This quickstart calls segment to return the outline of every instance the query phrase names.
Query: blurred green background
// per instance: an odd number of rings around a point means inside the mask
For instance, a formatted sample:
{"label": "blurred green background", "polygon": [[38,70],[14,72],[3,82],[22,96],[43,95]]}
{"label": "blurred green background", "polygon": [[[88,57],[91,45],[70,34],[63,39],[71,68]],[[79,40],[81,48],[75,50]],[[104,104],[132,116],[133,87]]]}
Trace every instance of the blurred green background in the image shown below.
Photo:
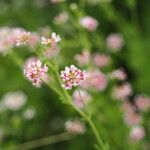
{"label": "blurred green background", "polygon": [[[125,40],[125,45],[122,51],[116,56],[114,56],[115,66],[123,66],[127,71],[129,76],[129,80],[132,84],[134,88],[134,93],[143,93],[150,94],[150,33],[149,26],[150,28],[150,1],[146,0],[141,1],[139,0],[113,0],[109,3],[104,0],[99,2],[95,5],[87,4],[83,13],[90,15],[97,19],[100,23],[98,29],[95,33],[87,35],[91,44],[91,51],[104,51],[105,47],[105,39],[108,34],[112,32],[121,33]],[[32,86],[23,76],[22,70],[12,61],[11,55],[4,56],[0,56],[0,99],[6,92],[21,90],[27,95],[28,99],[27,106],[34,106],[36,110],[36,115],[34,119],[30,121],[24,121],[20,116],[22,110],[21,110],[14,114],[9,112],[6,114],[1,113],[0,122],[0,126],[5,129],[6,135],[0,143],[0,149],[7,150],[10,145],[15,145],[35,139],[63,132],[64,130],[64,122],[69,119],[78,115],[71,109],[60,103],[59,98],[55,93],[44,86],[42,88],[38,89]],[[6,26],[11,27],[22,27],[30,31],[34,31],[38,32],[41,27],[49,27],[53,31],[60,34],[63,43],[61,48],[62,54],[61,52],[62,57],[67,58],[62,67],[63,67],[67,64],[73,63],[72,58],[74,54],[79,52],[84,48],[79,37],[78,39],[79,34],[70,23],[63,25],[55,25],[53,19],[60,11],[67,11],[72,16],[74,16],[70,10],[70,4],[73,3],[79,4],[79,0],[68,0],[59,4],[55,5],[48,0],[0,0],[0,26],[2,27]],[[111,145],[111,150],[143,150],[142,144],[129,146],[124,140],[126,138],[128,129],[123,123],[122,116],[118,107],[118,103],[110,102],[111,105],[107,105],[106,97],[106,93],[102,93],[97,99],[105,99],[100,101],[95,102],[94,107],[98,119],[104,123],[100,124],[96,123],[104,137],[108,139]],[[94,141],[89,130],[85,135],[75,137],[72,139],[67,141],[41,147],[35,149],[44,150],[92,150]],[[25,60],[30,54],[25,53],[26,49],[24,48],[19,50],[18,54]],[[145,139],[149,142],[150,138],[148,135]],[[150,146],[145,146],[144,149],[149,150]]]}

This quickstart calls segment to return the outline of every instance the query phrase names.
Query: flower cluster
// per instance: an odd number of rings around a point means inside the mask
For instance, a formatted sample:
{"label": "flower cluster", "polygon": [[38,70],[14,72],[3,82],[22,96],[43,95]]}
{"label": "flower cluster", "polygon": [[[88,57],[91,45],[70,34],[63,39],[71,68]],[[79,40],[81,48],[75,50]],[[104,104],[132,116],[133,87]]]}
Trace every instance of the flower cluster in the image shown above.
{"label": "flower cluster", "polygon": [[72,87],[76,87],[76,86],[81,84],[85,79],[86,76],[85,71],[82,71],[73,65],[69,66],[71,67],[66,67],[64,71],[61,71],[61,75],[60,75],[64,83],[63,85],[62,83],[62,87],[66,88],[67,89],[72,89]]}
{"label": "flower cluster", "polygon": [[0,28],[0,53],[5,54],[7,54],[13,47],[17,46],[26,45],[26,44],[33,47],[34,46],[39,42],[39,38],[38,34],[29,32],[28,33],[25,29],[21,28],[13,28],[3,27],[5,28]]}
{"label": "flower cluster", "polygon": [[127,83],[123,83],[122,85],[117,85],[115,88],[114,86],[112,97],[113,95],[113,98],[120,100],[124,100],[128,98],[132,93],[132,87],[129,83],[125,82]]}
{"label": "flower cluster", "polygon": [[76,120],[70,121],[72,120],[68,121],[65,123],[65,127],[68,132],[72,134],[84,134],[85,132],[85,125],[78,120]]}
{"label": "flower cluster", "polygon": [[105,89],[107,85],[107,81],[106,77],[101,71],[97,70],[92,70],[94,71],[87,72],[87,76],[85,80],[81,85],[82,88],[87,89],[93,88],[94,89],[98,91],[102,91],[105,90]]}
{"label": "flower cluster", "polygon": [[49,47],[46,47],[46,49],[44,53],[46,57],[50,58],[58,54],[60,49],[58,48],[57,43],[61,41],[61,40],[60,36],[53,32],[51,35],[51,37],[49,38],[42,37],[41,40],[41,42],[43,45],[47,45]]}
{"label": "flower cluster", "polygon": [[42,83],[42,80],[46,74],[48,70],[48,67],[46,65],[42,66],[42,62],[39,60],[35,58],[34,58],[30,60],[28,60],[25,64],[24,70],[24,74],[28,79],[28,80],[32,82],[32,84],[36,86],[36,87],[40,87]]}
{"label": "flower cluster", "polygon": [[80,25],[89,31],[95,31],[98,25],[98,21],[92,17],[90,16],[86,16],[80,19]]}
{"label": "flower cluster", "polygon": [[1,103],[5,109],[9,109],[14,111],[18,110],[25,104],[27,100],[27,96],[22,92],[21,91],[17,91],[15,92],[10,92],[3,96]]}
{"label": "flower cluster", "polygon": [[76,90],[73,92],[73,96],[71,97],[73,97],[73,101],[76,106],[80,108],[82,108],[91,100],[91,96],[86,92],[88,91],[82,90]]}
{"label": "flower cluster", "polygon": [[139,126],[136,126],[132,128],[130,132],[130,135],[129,136],[131,141],[136,142],[137,142],[142,139],[143,139],[145,135],[145,131],[143,127]]}
{"label": "flower cluster", "polygon": [[123,48],[124,43],[123,38],[120,34],[114,33],[113,33],[109,35],[108,36],[106,40],[107,47],[113,52],[117,52],[117,51],[121,50],[122,46]]}

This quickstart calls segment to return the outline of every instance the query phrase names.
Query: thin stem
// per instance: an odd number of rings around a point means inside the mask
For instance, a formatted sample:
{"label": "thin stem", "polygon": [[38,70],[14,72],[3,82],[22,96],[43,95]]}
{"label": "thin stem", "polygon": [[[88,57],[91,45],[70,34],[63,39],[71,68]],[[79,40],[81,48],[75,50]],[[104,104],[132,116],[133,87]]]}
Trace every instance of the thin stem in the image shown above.
{"label": "thin stem", "polygon": [[65,96],[68,103],[69,104],[84,118],[89,124],[90,125],[96,139],[98,143],[99,147],[103,148],[104,144],[100,136],[96,127],[91,119],[91,118],[90,116],[85,114],[82,110],[76,107],[72,101],[71,97],[69,96],[65,89],[61,87],[61,82],[58,71],[58,67],[55,59],[54,61],[54,65],[55,71],[54,71],[57,82],[59,82],[61,88],[64,94],[64,96]]}
{"label": "thin stem", "polygon": [[28,142],[14,146],[9,149],[14,150],[18,150],[16,149],[20,150],[18,149],[23,150],[28,150],[39,147],[47,145],[52,144],[63,141],[68,140],[72,138],[73,137],[68,134],[68,133],[64,132],[66,133],[62,133],[51,136],[46,137],[38,139]]}

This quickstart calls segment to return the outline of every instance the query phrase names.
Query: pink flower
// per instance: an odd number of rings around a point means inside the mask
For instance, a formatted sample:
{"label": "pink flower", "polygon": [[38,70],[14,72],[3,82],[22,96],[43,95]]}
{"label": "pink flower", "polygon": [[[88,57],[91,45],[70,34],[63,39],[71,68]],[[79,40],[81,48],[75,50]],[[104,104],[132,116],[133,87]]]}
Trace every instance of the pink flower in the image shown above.
{"label": "pink flower", "polygon": [[51,38],[47,38],[43,37],[41,39],[41,43],[44,45],[55,44],[61,41],[61,39],[59,35],[57,35],[54,31],[51,35]]}
{"label": "pink flower", "polygon": [[45,56],[50,59],[51,58],[54,56],[55,56],[59,53],[60,49],[57,45],[55,45],[51,46],[51,47],[46,49],[44,53]]}
{"label": "pink flower", "polygon": [[89,31],[95,31],[98,25],[98,21],[92,17],[90,16],[86,16],[80,19],[80,25]]}
{"label": "pink flower", "polygon": [[140,115],[134,111],[129,111],[125,113],[124,116],[124,120],[127,125],[136,125],[140,123],[142,119]]}
{"label": "pink flower", "polygon": [[129,137],[131,138],[129,139],[133,141],[131,142],[137,142],[144,138],[145,134],[145,131],[143,127],[139,126],[136,126],[131,129]]}
{"label": "pink flower", "polygon": [[123,47],[124,43],[122,36],[119,34],[113,33],[109,35],[106,40],[107,46],[107,47],[111,49],[112,52],[117,52],[118,51]]}
{"label": "pink flower", "polygon": [[131,114],[134,110],[134,107],[127,101],[123,101],[122,108],[125,113],[130,113],[131,111]]}
{"label": "pink flower", "polygon": [[114,71],[110,73],[110,78],[113,79],[122,80],[126,80],[127,79],[127,75],[125,71],[122,69],[116,69],[118,70],[114,70]]}
{"label": "pink flower", "polygon": [[135,103],[139,110],[144,111],[146,111],[149,107],[150,109],[150,99],[148,97],[140,95],[139,95],[137,96],[136,96],[134,100],[135,100]]}
{"label": "pink flower", "polygon": [[65,12],[60,12],[56,17],[55,15],[54,22],[54,23],[59,25],[60,24],[66,23],[68,21],[69,17],[67,13]]}
{"label": "pink flower", "polygon": [[109,64],[110,60],[110,57],[105,54],[101,54],[97,53],[95,55],[94,53],[93,60],[94,64],[101,68],[105,67]]}
{"label": "pink flower", "polygon": [[25,45],[30,41],[31,37],[31,33],[29,32],[24,31],[24,32],[21,33],[18,37],[16,42],[16,46]]}
{"label": "pink flower", "polygon": [[67,89],[72,89],[73,85],[75,87],[81,84],[85,79],[85,72],[80,70],[80,69],[77,68],[73,65],[69,66],[71,67],[65,67],[65,70],[63,71],[61,71],[61,75],[60,75],[64,83],[62,86],[63,87],[65,87]]}
{"label": "pink flower", "polygon": [[68,121],[65,123],[65,127],[68,132],[72,134],[84,134],[85,132],[85,125],[78,120],[73,120],[75,121]]}
{"label": "pink flower", "polygon": [[82,108],[90,101],[91,97],[85,90],[75,90],[73,94],[73,99],[74,103],[77,107]]}
{"label": "pink flower", "polygon": [[74,57],[76,61],[77,61],[80,66],[87,65],[89,63],[90,59],[90,52],[89,51],[85,49],[86,50],[83,50],[81,54],[74,55],[76,56]]}
{"label": "pink flower", "polygon": [[127,99],[132,93],[132,88],[130,84],[126,82],[127,83],[121,84],[123,85],[119,85],[115,87],[114,87],[112,95],[114,99],[115,98],[118,99],[123,100]]}
{"label": "pink flower", "polygon": [[43,77],[47,74],[46,73],[48,70],[47,66],[45,64],[42,68],[42,64],[40,60],[33,58],[33,61],[32,59],[25,63],[24,71],[24,75],[28,78],[29,82],[30,80],[34,86],[39,87],[41,86],[42,82],[42,78],[45,78]]}
{"label": "pink flower", "polygon": [[101,72],[97,70],[93,70],[95,71],[88,72],[87,75],[86,79],[85,80],[81,85],[82,88],[89,89],[91,88],[92,90],[92,88],[98,91],[102,91],[105,90],[105,89],[107,85],[107,80],[105,75]]}

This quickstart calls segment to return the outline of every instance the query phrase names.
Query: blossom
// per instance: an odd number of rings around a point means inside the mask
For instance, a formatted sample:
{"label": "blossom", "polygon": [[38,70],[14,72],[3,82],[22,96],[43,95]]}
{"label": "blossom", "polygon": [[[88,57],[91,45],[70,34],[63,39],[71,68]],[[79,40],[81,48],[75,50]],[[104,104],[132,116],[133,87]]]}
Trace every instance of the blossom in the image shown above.
{"label": "blossom", "polygon": [[13,28],[5,27],[1,27],[0,30],[0,53],[4,54],[4,55],[8,53],[8,51],[9,53],[11,49],[15,46],[17,37],[19,33],[20,33],[24,30],[20,28]]}
{"label": "blossom", "polygon": [[68,121],[65,123],[65,127],[68,132],[72,134],[84,134],[85,132],[85,125],[78,120],[70,121],[72,120]]}
{"label": "blossom", "polygon": [[141,95],[139,95],[134,98],[136,106],[137,106],[139,110],[144,111],[146,111],[149,107],[150,109],[150,99],[148,97]]}
{"label": "blossom", "polygon": [[79,54],[75,55],[74,59],[77,61],[80,66],[82,66],[88,64],[90,60],[90,52],[89,51],[85,49],[86,50],[83,50],[81,54]]}
{"label": "blossom", "polygon": [[98,25],[98,21],[92,17],[90,16],[86,16],[80,19],[80,25],[89,31],[95,31]]}
{"label": "blossom", "polygon": [[82,71],[73,65],[69,66],[71,67],[65,67],[65,70],[63,71],[61,71],[61,75],[60,75],[64,83],[63,85],[62,83],[62,87],[65,87],[67,89],[72,89],[73,85],[75,87],[81,84],[85,79],[85,71]]}
{"label": "blossom", "polygon": [[42,66],[42,62],[40,60],[36,59],[31,59],[30,61],[28,60],[25,64],[24,71],[24,75],[29,79],[27,80],[31,81],[34,86],[39,87],[41,86],[42,82],[42,78],[44,78],[44,75],[45,77],[47,70],[48,72],[48,67],[46,65]]}
{"label": "blossom", "polygon": [[73,93],[73,101],[76,106],[80,108],[83,108],[86,104],[87,103],[88,103],[91,98],[91,96],[86,92],[88,91],[82,90],[75,90]]}
{"label": "blossom", "polygon": [[110,60],[110,57],[105,54],[101,54],[97,53],[95,55],[94,53],[93,60],[94,64],[101,68],[105,67],[109,64]]}
{"label": "blossom", "polygon": [[36,108],[30,107],[28,108],[27,108],[23,114],[24,118],[28,120],[32,119],[33,118],[34,118],[36,112],[35,109]]}
{"label": "blossom", "polygon": [[119,86],[114,87],[112,95],[114,99],[115,98],[118,99],[123,100],[127,99],[132,93],[132,87],[129,83],[125,82],[127,83],[123,83],[122,85],[117,85]]}
{"label": "blossom", "polygon": [[65,12],[60,12],[56,17],[55,15],[54,22],[54,23],[58,25],[58,24],[62,24],[67,22],[69,18],[68,14]]}
{"label": "blossom", "polygon": [[122,80],[126,80],[127,76],[126,72],[122,69],[119,69],[115,70],[109,74],[110,78],[113,79]]}
{"label": "blossom", "polygon": [[134,111],[129,111],[125,113],[124,116],[124,120],[127,125],[138,125],[141,121],[142,119],[140,115]]}
{"label": "blossom", "polygon": [[51,38],[47,38],[43,37],[41,39],[41,43],[44,45],[55,44],[61,41],[61,39],[59,35],[57,35],[54,31],[51,35]]}
{"label": "blossom", "polygon": [[30,41],[31,37],[31,33],[29,32],[24,31],[24,33],[23,31],[20,35],[19,34],[16,42],[16,46],[24,45],[28,43]]}
{"label": "blossom", "polygon": [[124,43],[123,39],[121,35],[116,33],[113,33],[109,35],[108,36],[106,40],[107,47],[111,49],[112,52],[117,52],[118,51],[123,47]]}
{"label": "blossom", "polygon": [[131,142],[137,142],[142,139],[143,139],[145,135],[145,131],[143,127],[141,126],[136,126],[131,129],[129,137],[131,138],[129,139],[133,141]]}
{"label": "blossom", "polygon": [[16,111],[14,110],[19,110],[26,102],[27,101],[27,97],[24,93],[20,91],[15,91],[17,92],[9,92],[3,96],[2,101],[3,106],[8,109],[12,110]]}
{"label": "blossom", "polygon": [[106,77],[101,71],[95,70],[93,71],[91,71],[87,72],[87,76],[85,80],[81,85],[81,87],[87,89],[92,88],[98,91],[102,91],[105,90],[105,89],[107,85],[107,81]]}

